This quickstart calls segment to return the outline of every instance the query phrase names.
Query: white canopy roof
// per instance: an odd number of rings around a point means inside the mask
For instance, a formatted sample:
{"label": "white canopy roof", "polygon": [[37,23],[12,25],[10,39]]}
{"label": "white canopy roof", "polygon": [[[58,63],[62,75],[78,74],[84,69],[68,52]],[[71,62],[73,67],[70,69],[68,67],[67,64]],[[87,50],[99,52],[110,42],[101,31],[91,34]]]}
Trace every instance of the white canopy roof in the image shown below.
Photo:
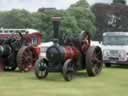
{"label": "white canopy roof", "polygon": [[32,29],[8,29],[0,28],[0,34],[7,34],[11,33],[9,34],[14,33],[18,33],[19,32],[31,34],[36,32],[40,32],[38,30]]}

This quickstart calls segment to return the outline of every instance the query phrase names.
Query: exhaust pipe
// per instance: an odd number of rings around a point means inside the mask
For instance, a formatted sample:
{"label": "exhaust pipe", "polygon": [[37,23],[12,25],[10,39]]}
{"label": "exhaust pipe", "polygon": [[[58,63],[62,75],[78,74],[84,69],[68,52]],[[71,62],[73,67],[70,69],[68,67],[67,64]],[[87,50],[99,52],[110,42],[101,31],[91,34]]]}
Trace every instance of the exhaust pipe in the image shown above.
{"label": "exhaust pipe", "polygon": [[61,17],[52,17],[53,27],[53,31],[54,31],[53,35],[54,39],[58,39],[59,41],[59,29],[60,21]]}

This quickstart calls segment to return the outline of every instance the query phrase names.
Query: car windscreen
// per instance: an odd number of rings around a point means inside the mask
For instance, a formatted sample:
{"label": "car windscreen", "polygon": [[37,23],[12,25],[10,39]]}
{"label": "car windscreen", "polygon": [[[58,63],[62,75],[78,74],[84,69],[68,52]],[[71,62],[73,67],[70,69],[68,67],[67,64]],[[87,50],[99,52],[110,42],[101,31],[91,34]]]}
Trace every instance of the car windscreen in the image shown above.
{"label": "car windscreen", "polygon": [[128,36],[104,36],[103,39],[103,45],[128,45]]}

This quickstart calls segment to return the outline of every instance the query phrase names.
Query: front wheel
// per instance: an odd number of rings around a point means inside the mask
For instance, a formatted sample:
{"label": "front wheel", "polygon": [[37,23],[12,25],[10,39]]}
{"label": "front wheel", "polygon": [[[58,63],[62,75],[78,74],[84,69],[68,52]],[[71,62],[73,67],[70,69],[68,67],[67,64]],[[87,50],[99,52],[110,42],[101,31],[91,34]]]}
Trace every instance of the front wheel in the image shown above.
{"label": "front wheel", "polygon": [[65,80],[67,81],[71,81],[73,78],[74,74],[74,70],[73,63],[71,59],[69,59],[65,61],[63,68],[63,75]]}
{"label": "front wheel", "polygon": [[35,68],[35,74],[38,79],[42,79],[47,77],[48,73],[48,68],[47,64],[48,64],[46,60],[44,59],[39,59],[36,61]]}
{"label": "front wheel", "polygon": [[87,50],[86,57],[86,64],[87,72],[89,76],[94,76],[98,75],[101,71],[103,66],[103,60],[101,48],[97,46],[93,46],[91,47]]}

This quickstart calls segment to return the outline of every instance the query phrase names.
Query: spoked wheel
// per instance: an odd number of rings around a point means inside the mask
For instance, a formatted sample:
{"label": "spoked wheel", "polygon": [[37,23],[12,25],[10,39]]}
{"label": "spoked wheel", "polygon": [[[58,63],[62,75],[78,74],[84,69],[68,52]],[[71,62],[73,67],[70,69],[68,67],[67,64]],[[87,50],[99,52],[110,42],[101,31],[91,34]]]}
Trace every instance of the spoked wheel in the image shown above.
{"label": "spoked wheel", "polygon": [[72,60],[70,59],[69,59],[65,61],[63,68],[63,75],[65,80],[67,81],[71,81],[72,80],[74,76],[74,70],[75,72],[74,67]]}
{"label": "spoked wheel", "polygon": [[43,59],[38,59],[35,66],[35,74],[38,79],[42,79],[47,77],[48,73],[47,66],[47,61]]}
{"label": "spoked wheel", "polygon": [[26,72],[30,71],[33,67],[34,66],[33,61],[34,63],[33,58],[33,49],[30,47],[25,46],[23,47],[18,51],[17,56],[17,66],[18,66],[20,71],[25,71]]}
{"label": "spoked wheel", "polygon": [[93,47],[91,47],[87,50],[86,57],[86,64],[87,72],[89,76],[94,76],[98,75],[101,71],[103,66],[103,60],[101,48],[97,46],[98,47],[91,46]]}
{"label": "spoked wheel", "polygon": [[90,34],[87,32],[83,31],[82,33],[81,31],[80,37],[79,37],[81,45],[81,49],[83,53],[86,53],[87,50],[90,46]]}

